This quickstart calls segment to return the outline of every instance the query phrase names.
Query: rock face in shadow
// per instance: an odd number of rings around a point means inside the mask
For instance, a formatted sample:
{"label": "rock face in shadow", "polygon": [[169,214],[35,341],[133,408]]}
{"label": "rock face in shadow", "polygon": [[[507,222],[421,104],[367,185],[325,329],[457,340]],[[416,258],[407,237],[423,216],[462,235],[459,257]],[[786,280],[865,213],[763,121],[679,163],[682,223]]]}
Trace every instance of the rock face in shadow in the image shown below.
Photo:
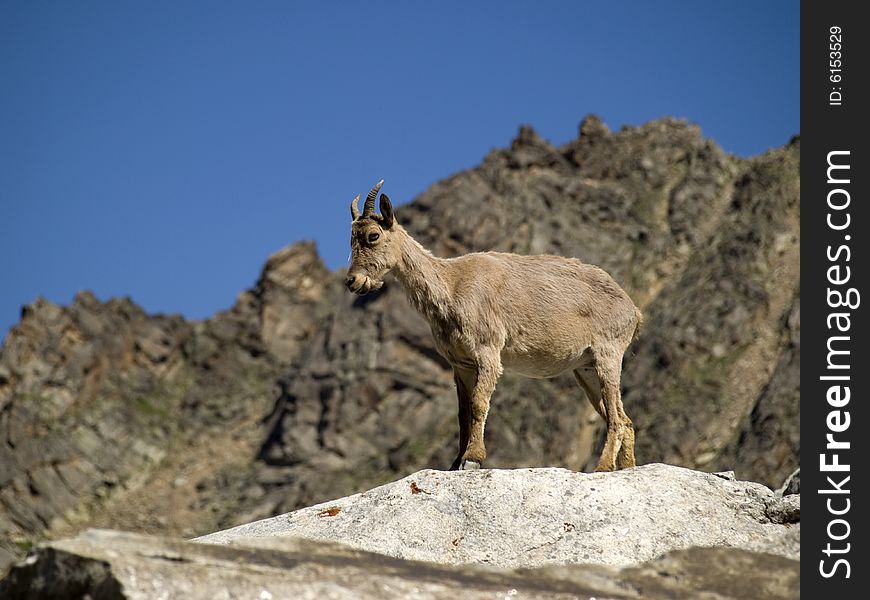
{"label": "rock face in shadow", "polygon": [[[190,536],[357,492],[425,468],[445,468],[457,447],[456,403],[450,370],[435,351],[426,323],[409,307],[395,280],[376,295],[358,298],[343,290],[341,273],[328,273],[311,243],[282,249],[268,260],[254,288],[241,294],[232,308],[200,323],[145,313],[127,298],[101,302],[85,291],[67,308],[39,300],[26,308],[0,349],[0,559],[18,554],[34,541],[97,526]],[[667,118],[612,133],[597,117],[587,117],[576,139],[558,149],[524,126],[509,148],[494,150],[478,166],[438,182],[409,204],[397,206],[396,217],[418,240],[442,257],[477,250],[562,254],[604,267],[630,294],[646,315],[646,328],[625,359],[623,383],[624,403],[637,428],[637,456],[640,463],[667,462],[707,470],[736,470],[739,477],[777,486],[799,465],[799,140],[750,160],[729,156],[688,123]],[[601,442],[601,424],[570,375],[540,382],[505,374],[495,392],[487,428],[488,467],[593,467]]]}
{"label": "rock face in shadow", "polygon": [[699,546],[727,546],[779,554],[797,560],[800,554],[800,495],[779,496],[763,485],[661,464],[653,464],[611,473],[581,473],[555,468],[450,472],[427,470],[365,492],[197,538],[205,543],[230,543],[242,539],[283,537],[287,536],[344,543],[355,548],[401,558],[451,564],[485,564],[511,569],[560,564],[591,563],[622,567],[648,561],[673,550]]}

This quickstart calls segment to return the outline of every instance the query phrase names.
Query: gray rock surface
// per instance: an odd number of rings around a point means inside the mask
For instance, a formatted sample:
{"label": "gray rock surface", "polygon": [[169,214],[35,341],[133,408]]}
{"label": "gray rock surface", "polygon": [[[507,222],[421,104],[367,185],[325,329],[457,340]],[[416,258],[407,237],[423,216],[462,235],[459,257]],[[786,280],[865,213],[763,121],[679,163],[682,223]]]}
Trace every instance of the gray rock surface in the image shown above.
{"label": "gray rock surface", "polygon": [[652,464],[617,472],[584,474],[557,468],[452,472],[424,470],[395,482],[358,494],[197,538],[202,543],[229,543],[241,539],[291,536],[344,543],[362,550],[381,553],[400,558],[451,564],[479,563],[506,568],[536,567],[555,564],[588,563],[624,566],[645,562],[672,550],[698,546],[724,546],[745,548],[799,558],[799,514],[799,496],[780,497],[767,487],[755,483],[727,480],[714,475],[661,464]]}
{"label": "gray rock surface", "polygon": [[729,548],[699,548],[674,552],[649,563],[621,570],[604,566],[577,565],[510,571],[468,566],[460,567],[402,560],[326,542],[288,538],[247,539],[228,547],[104,530],[91,530],[76,538],[43,544],[0,583],[0,597],[11,600],[39,598],[121,600],[248,598],[260,600],[291,598],[303,600],[408,598],[453,600],[457,598],[582,599],[687,599],[692,598],[785,600],[799,596],[799,562],[781,557]]}

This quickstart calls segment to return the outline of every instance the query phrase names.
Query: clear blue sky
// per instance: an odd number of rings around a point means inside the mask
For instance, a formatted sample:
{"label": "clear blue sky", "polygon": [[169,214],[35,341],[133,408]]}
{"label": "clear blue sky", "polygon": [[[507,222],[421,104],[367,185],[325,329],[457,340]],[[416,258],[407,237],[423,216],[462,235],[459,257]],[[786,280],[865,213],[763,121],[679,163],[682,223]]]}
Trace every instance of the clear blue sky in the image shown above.
{"label": "clear blue sky", "polygon": [[253,284],[267,255],[293,241],[313,238],[330,268],[344,266],[348,253],[349,201],[382,176],[393,201],[407,202],[435,181],[478,163],[491,148],[508,145],[520,124],[527,123],[557,145],[574,138],[582,116],[596,112],[614,129],[667,115],[688,118],[730,152],[749,156],[782,144],[799,131],[799,2],[493,2],[215,2],[169,1],[39,2],[20,0],[0,3],[0,338],[19,317],[20,306],[41,296],[66,305],[80,289],[91,289],[102,299],[127,294],[148,310],[203,318],[230,306],[239,292]]}

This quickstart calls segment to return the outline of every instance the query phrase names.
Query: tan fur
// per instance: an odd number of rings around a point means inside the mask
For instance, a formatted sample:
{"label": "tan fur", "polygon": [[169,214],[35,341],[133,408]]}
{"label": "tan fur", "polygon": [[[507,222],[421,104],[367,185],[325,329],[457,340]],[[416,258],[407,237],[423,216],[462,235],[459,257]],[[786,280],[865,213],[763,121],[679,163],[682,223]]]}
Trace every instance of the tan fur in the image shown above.
{"label": "tan fur", "polygon": [[429,322],[437,349],[453,367],[459,402],[460,451],[451,468],[472,468],[480,465],[486,457],[484,430],[491,395],[504,368],[529,377],[546,378],[571,370],[593,406],[607,423],[606,441],[596,471],[635,466],[633,425],[624,411],[620,395],[621,358],[640,328],[641,314],[629,297],[604,270],[574,259],[548,255],[530,256],[494,252],[476,253],[446,259],[433,256],[396,223],[388,196],[380,195],[381,217],[371,209],[356,217],[352,226],[352,259],[346,283],[353,292],[363,294],[379,288],[389,272],[402,283],[410,302]]}

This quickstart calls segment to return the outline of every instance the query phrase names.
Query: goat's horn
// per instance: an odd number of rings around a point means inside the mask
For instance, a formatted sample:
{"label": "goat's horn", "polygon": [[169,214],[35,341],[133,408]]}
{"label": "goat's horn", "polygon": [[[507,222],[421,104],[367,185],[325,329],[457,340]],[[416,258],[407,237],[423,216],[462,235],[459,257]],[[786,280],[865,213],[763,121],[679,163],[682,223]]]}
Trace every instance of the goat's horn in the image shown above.
{"label": "goat's horn", "polygon": [[370,191],[368,194],[364,204],[363,215],[364,217],[373,215],[375,211],[375,201],[379,190],[385,181],[382,178]]}
{"label": "goat's horn", "polygon": [[352,202],[351,209],[352,219],[355,220],[360,216],[360,212],[358,207],[358,203],[360,198],[360,194],[357,195]]}

